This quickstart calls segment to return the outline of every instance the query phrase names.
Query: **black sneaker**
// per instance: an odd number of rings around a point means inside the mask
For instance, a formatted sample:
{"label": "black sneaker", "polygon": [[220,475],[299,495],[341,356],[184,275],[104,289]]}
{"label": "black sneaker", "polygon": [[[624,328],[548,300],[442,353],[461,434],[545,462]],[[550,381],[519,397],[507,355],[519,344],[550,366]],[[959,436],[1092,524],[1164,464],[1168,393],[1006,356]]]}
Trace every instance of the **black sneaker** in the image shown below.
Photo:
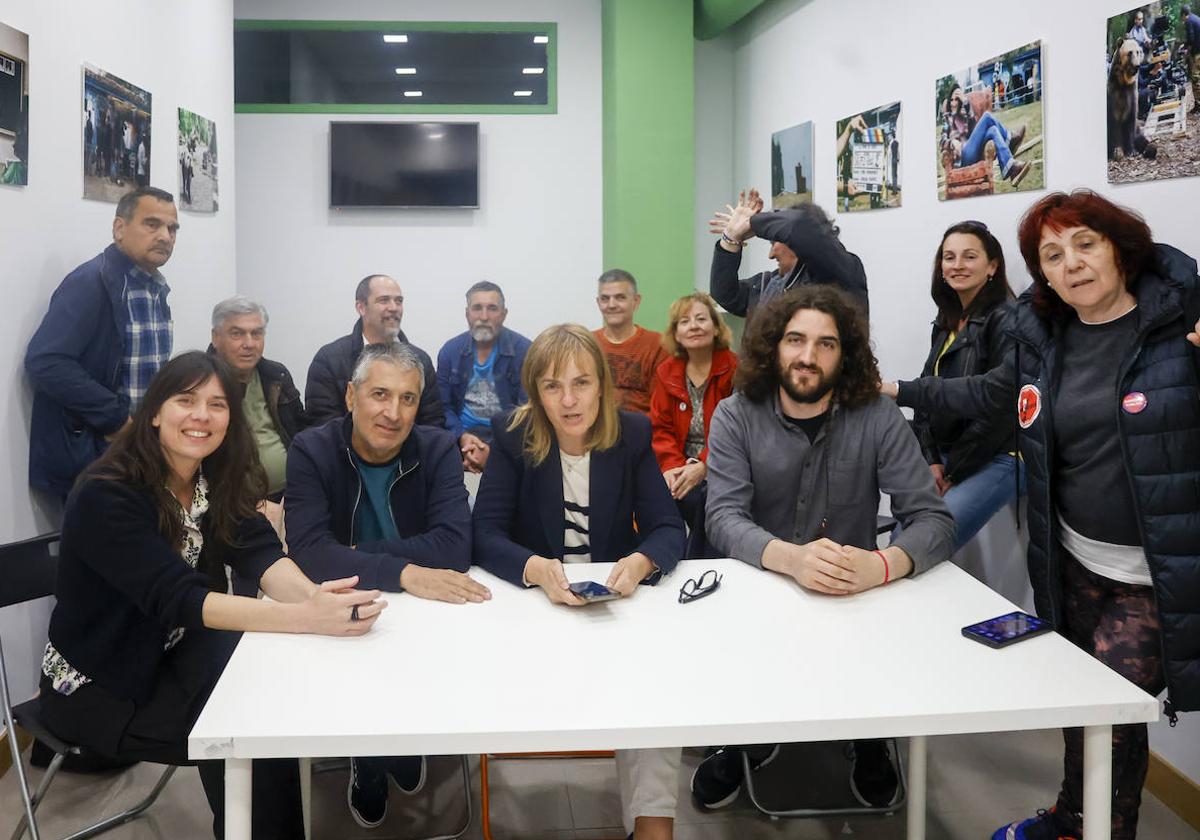
{"label": "black sneaker", "polygon": [[387,762],[387,771],[395,781],[401,792],[408,795],[414,795],[420,792],[425,785],[427,774],[427,765],[425,756],[407,756],[405,757],[394,757]]}
{"label": "black sneaker", "polygon": [[884,740],[860,740],[852,742],[850,746],[852,765],[850,784],[853,795],[864,807],[875,808],[887,807],[896,801],[899,790],[899,779],[888,748]]}
{"label": "black sneaker", "polygon": [[387,775],[383,764],[377,760],[352,758],[350,764],[350,774],[347,792],[347,799],[350,812],[355,822],[361,827],[367,829],[375,828],[382,824],[386,816],[388,792]]}
{"label": "black sneaker", "polygon": [[1047,810],[1039,810],[1034,817],[1007,824],[997,829],[992,836],[992,840],[1080,840],[1075,834],[1061,830],[1057,823],[1055,808]]}
{"label": "black sneaker", "polygon": [[722,747],[705,758],[697,767],[691,779],[690,787],[693,799],[697,806],[705,810],[716,810],[732,804],[739,795],[744,772],[740,747]]}

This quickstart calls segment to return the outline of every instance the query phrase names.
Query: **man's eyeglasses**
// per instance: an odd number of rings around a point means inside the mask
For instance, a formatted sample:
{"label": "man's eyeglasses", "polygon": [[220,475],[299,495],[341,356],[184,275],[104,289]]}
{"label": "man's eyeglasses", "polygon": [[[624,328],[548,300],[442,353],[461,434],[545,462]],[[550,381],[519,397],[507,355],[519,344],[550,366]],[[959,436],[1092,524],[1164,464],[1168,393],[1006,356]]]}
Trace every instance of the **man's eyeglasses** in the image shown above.
{"label": "man's eyeglasses", "polygon": [[718,574],[716,570],[710,569],[702,574],[698,579],[688,579],[679,590],[678,603],[685,604],[706,597],[719,588],[723,576]]}

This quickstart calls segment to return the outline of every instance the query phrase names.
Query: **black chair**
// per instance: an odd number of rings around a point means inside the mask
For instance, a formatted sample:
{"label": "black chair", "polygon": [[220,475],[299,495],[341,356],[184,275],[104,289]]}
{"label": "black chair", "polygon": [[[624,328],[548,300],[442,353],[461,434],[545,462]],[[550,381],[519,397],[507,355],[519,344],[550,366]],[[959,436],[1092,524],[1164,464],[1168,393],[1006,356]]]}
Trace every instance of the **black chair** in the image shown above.
{"label": "black chair", "polygon": [[[67,755],[81,755],[82,747],[59,740],[39,720],[39,701],[35,698],[13,707],[2,644],[0,639],[0,702],[3,706],[3,722],[9,735],[14,767],[23,798],[24,811],[12,836],[13,840],[18,840],[28,831],[32,840],[41,840],[35,817],[37,809]],[[53,533],[0,547],[0,608],[23,603],[54,594],[59,534]],[[98,835],[137,817],[153,804],[175,771],[175,767],[168,765],[145,799],[128,809],[68,835],[64,840],[80,840]],[[18,725],[55,752],[36,791],[31,792],[16,736]]]}

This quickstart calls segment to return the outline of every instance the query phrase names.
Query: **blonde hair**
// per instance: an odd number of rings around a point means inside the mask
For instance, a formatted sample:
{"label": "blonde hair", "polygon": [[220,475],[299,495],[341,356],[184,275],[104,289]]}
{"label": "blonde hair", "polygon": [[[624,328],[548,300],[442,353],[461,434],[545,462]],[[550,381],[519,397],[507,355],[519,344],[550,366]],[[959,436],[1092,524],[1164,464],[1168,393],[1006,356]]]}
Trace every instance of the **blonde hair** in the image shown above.
{"label": "blonde hair", "polygon": [[668,324],[662,335],[662,344],[665,350],[674,357],[687,359],[687,351],[679,345],[675,335],[679,321],[688,311],[694,303],[701,303],[708,309],[714,328],[714,351],[730,349],[733,341],[732,331],[720,314],[715,301],[709,294],[698,291],[677,299],[670,307],[668,313]]}
{"label": "blonde hair", "polygon": [[600,405],[596,420],[588,431],[584,446],[587,451],[609,449],[617,443],[620,435],[619,415],[612,374],[603,352],[591,332],[579,324],[562,324],[548,327],[532,343],[526,355],[521,372],[521,381],[530,401],[517,408],[508,426],[510,431],[524,425],[524,451],[534,466],[540,465],[550,453],[554,440],[554,430],[542,402],[539,387],[540,380],[548,373],[552,375],[564,370],[568,361],[574,361],[579,368],[586,369],[589,362],[598,380]]}

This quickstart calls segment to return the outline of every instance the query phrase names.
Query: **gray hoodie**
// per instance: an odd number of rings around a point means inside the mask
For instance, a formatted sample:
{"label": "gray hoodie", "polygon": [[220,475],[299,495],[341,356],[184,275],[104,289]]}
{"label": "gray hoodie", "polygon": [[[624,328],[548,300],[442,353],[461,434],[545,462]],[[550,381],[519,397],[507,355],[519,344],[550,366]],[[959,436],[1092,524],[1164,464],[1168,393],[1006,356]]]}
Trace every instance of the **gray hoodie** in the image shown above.
{"label": "gray hoodie", "polygon": [[802,545],[824,535],[837,543],[872,549],[876,546],[876,521],[881,491],[890,494],[892,513],[904,528],[894,543],[910,556],[916,575],[950,557],[954,548],[955,524],[935,485],[918,443],[897,406],[884,396],[861,408],[844,409],[836,405],[812,445],[804,431],[789,423],[782,414],[777,394],[758,405],[739,392],[718,404],[710,424],[706,528],[710,542],[721,553],[761,567],[763,549],[774,538]]}

